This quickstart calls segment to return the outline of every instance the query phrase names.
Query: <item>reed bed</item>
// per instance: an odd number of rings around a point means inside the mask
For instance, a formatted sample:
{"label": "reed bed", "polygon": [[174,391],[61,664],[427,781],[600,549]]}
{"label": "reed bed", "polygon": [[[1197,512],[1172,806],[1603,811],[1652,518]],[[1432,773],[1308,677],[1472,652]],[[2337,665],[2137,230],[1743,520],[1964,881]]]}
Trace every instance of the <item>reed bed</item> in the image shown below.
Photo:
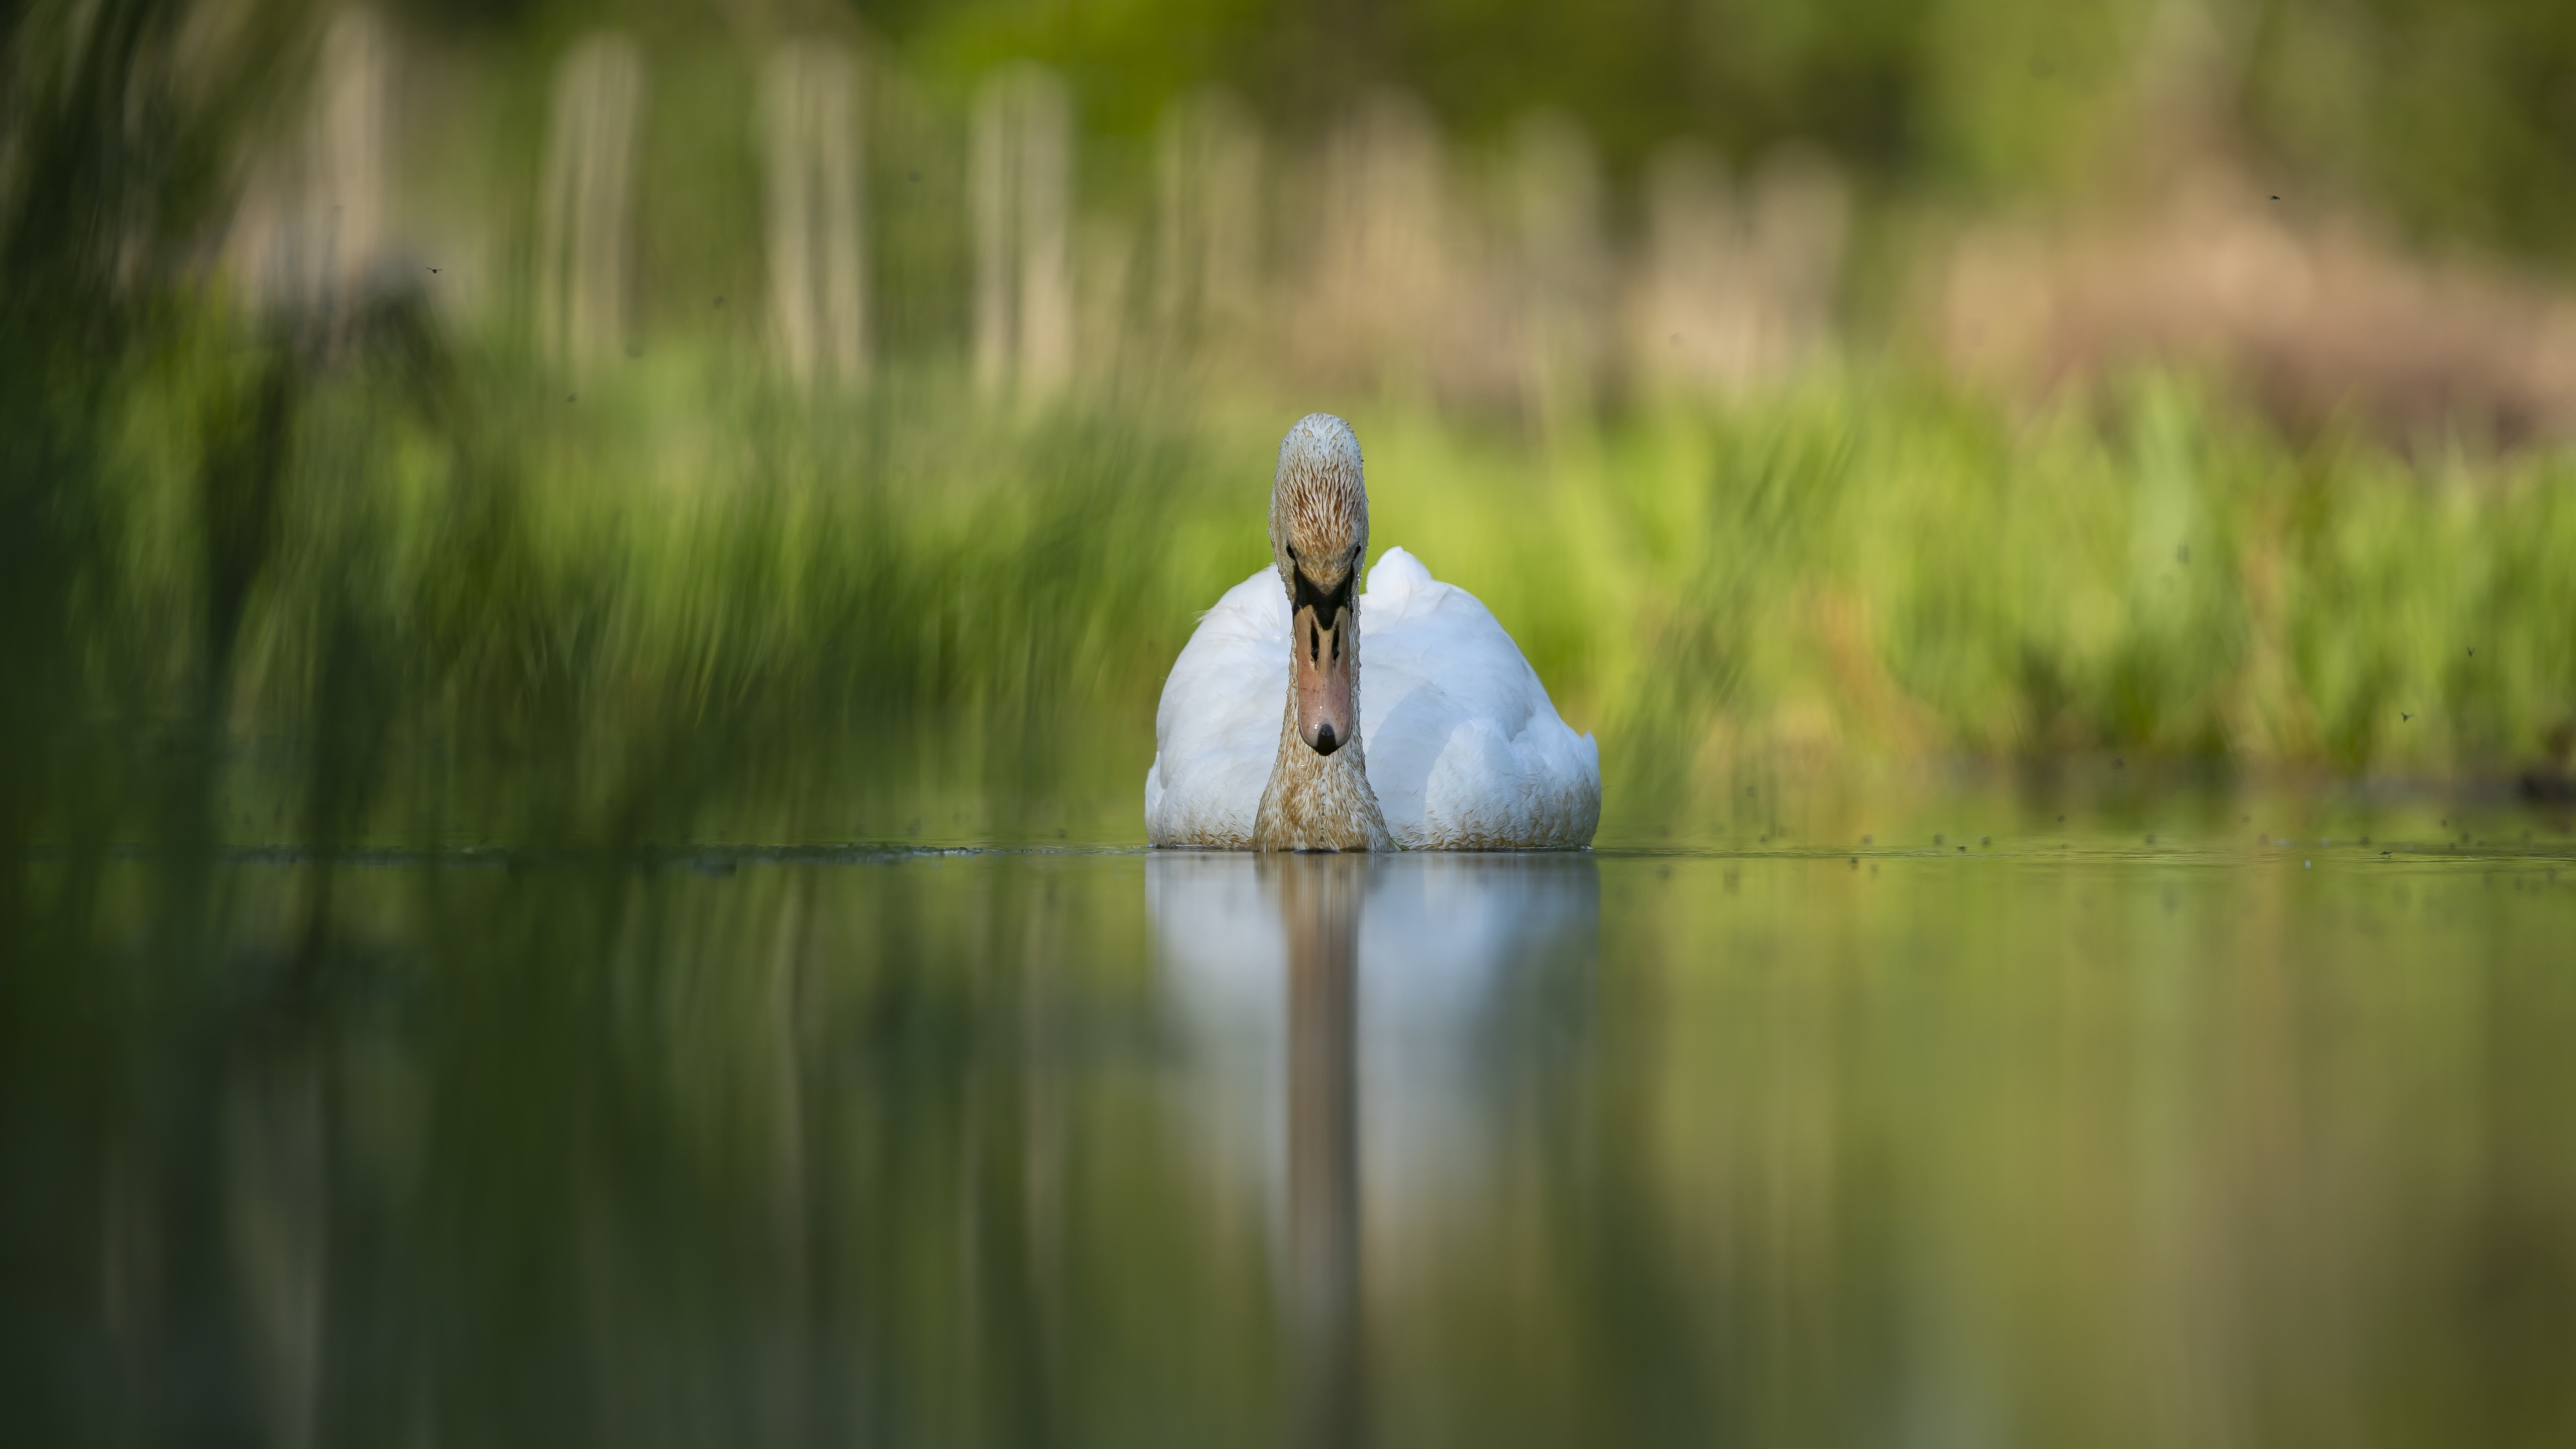
{"label": "reed bed", "polygon": [[[1262,510],[1276,435],[1308,400],[1166,388],[1037,408],[982,402],[963,370],[891,369],[862,393],[823,399],[729,365],[723,348],[667,349],[570,392],[537,365],[444,342],[425,315],[394,306],[326,355],[261,340],[214,312],[119,378],[99,419],[94,551],[71,578],[65,748],[164,763],[131,770],[102,762],[82,779],[154,781],[202,745],[201,828],[233,842],[633,844],[695,840],[1132,840],[1160,680],[1203,607],[1266,560]],[[1574,723],[1603,739],[1611,833],[1687,818],[1751,770],[1831,771],[1922,759],[2181,758],[2241,770],[2460,782],[2548,772],[2576,706],[2570,459],[2559,453],[2396,452],[2352,433],[2294,445],[2181,374],[2152,374],[2028,415],[1906,376],[1840,370],[1734,403],[1676,402],[1551,430],[1382,395],[1340,400],[1368,450],[1377,547],[1402,544],[1495,609]],[[148,793],[125,792],[109,836],[176,828]]]}

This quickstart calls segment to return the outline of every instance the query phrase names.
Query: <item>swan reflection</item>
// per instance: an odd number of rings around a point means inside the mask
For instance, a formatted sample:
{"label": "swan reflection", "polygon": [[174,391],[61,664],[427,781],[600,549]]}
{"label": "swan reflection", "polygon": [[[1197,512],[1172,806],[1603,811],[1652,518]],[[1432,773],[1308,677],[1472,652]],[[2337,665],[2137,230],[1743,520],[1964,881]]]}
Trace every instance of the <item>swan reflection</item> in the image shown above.
{"label": "swan reflection", "polygon": [[1158,854],[1149,859],[1146,890],[1166,991],[1189,1049],[1183,1105],[1219,1175],[1257,1194],[1268,1214],[1291,1314],[1310,1441],[1348,1442],[1358,1423],[1358,1308],[1368,1248],[1400,1261],[1406,1243],[1473,1202],[1496,1170],[1522,1077],[1563,1057],[1562,1044],[1580,1040],[1597,931],[1599,878],[1590,855],[1314,855]]}

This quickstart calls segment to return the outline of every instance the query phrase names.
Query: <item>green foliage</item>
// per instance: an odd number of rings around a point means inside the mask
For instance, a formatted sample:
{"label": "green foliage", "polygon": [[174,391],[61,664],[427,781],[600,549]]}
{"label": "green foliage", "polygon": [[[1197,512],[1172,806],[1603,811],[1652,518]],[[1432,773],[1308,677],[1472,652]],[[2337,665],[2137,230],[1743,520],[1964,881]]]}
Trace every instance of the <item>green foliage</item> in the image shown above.
{"label": "green foliage", "polygon": [[1469,136],[1498,136],[1531,107],[1555,107],[1578,118],[1622,169],[1671,136],[1698,135],[1743,160],[1791,138],[1821,143],[1886,190],[1915,196],[2082,194],[2141,148],[2213,136],[2263,163],[2282,191],[2381,206],[2426,236],[2509,247],[2554,263],[2576,228],[2576,10],[2545,0],[2300,0],[2260,7],[2107,1],[1949,0],[1927,5],[1851,0],[1791,5],[1729,0],[1631,0],[1586,7],[1421,0],[1371,7],[1142,0],[1082,8],[1008,0],[933,7],[899,1],[858,7],[915,67],[958,80],[1000,60],[1033,55],[1065,68],[1082,95],[1088,123],[1112,134],[1142,135],[1171,97],[1197,84],[1227,84],[1294,129],[1313,129],[1371,85],[1411,89]]}
{"label": "green foliage", "polygon": [[[238,136],[295,8],[261,8],[213,85],[174,67],[177,10],[143,3],[98,7],[75,46],[71,10],[40,8],[12,29],[6,319],[13,346],[0,350],[0,664],[0,830],[13,847],[130,839],[557,843],[618,848],[681,840],[1131,838],[1159,681],[1200,609],[1258,564],[1269,451],[1286,420],[1323,402],[1351,414],[1369,452],[1381,544],[1402,543],[1495,608],[1576,723],[1602,736],[1615,825],[1683,810],[1751,761],[2130,753],[2381,775],[2497,776],[2533,763],[2576,710],[2568,456],[2388,451],[2352,436],[2289,444],[2183,377],[2146,376],[2024,418],[1895,370],[1828,375],[1750,399],[1551,420],[1544,438],[1403,399],[1183,389],[1146,363],[1096,367],[1070,401],[1039,407],[981,401],[960,377],[957,207],[926,202],[889,211],[886,329],[880,376],[863,393],[799,395],[758,365],[757,321],[679,283],[750,277],[748,181],[715,206],[691,189],[747,144],[741,54],[675,67],[655,134],[722,112],[643,202],[650,215],[734,217],[648,227],[649,344],[576,383],[529,361],[504,286],[486,318],[462,322],[395,286],[358,310],[248,324],[182,264],[218,209],[220,137]],[[1877,34],[1886,53],[2001,64],[1975,36],[2021,23],[2008,7],[1907,21],[1873,9],[1737,20],[1788,68]],[[918,99],[887,103],[880,175],[958,172],[950,136]],[[935,86],[974,70],[942,26],[1018,34],[982,11],[888,26]],[[2109,13],[2062,22],[2066,66],[2118,67]],[[1507,65],[1437,98],[1456,115],[1524,87]],[[1081,19],[1108,56],[1151,5]],[[1386,20],[1426,36],[1481,22],[1434,8]],[[2002,111],[1938,134],[2016,135],[2009,104]],[[1167,69],[1237,80],[1216,48]],[[1389,78],[1446,75],[1398,46]],[[706,36],[676,7],[647,36]],[[579,17],[494,14],[503,31]],[[1566,84],[1608,61],[1573,47]]]}
{"label": "green foliage", "polygon": [[[52,706],[137,749],[205,718],[221,744],[208,788],[229,838],[623,846],[689,840],[1131,838],[1160,680],[1202,608],[1260,564],[1269,448],[1290,408],[1254,398],[1139,397],[1032,410],[983,404],[948,372],[899,369],[864,396],[804,397],[728,363],[723,349],[668,350],[569,395],[509,359],[447,351],[418,314],[390,307],[329,358],[253,342],[214,319],[126,380],[103,416],[102,558],[71,629],[87,670]],[[1903,379],[1850,376],[1759,400],[1651,411],[1538,447],[1401,402],[1350,408],[1368,453],[1379,547],[1402,544],[1496,610],[1574,722],[1602,737],[1614,823],[1664,819],[1752,763],[2117,752],[2403,776],[2491,776],[2531,764],[2576,706],[2568,556],[2576,537],[2564,456],[2411,461],[2350,437],[2293,447],[2169,375],[2029,419]],[[114,833],[154,833],[168,816],[139,796],[116,808]]]}

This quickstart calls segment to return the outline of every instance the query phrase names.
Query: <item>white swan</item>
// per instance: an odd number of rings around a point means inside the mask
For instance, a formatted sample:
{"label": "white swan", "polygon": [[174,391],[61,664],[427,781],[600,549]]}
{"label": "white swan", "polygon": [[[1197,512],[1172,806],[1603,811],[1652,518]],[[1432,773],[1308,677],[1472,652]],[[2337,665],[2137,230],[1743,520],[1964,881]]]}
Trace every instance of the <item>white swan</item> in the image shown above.
{"label": "white swan", "polygon": [[[1347,422],[1320,412],[1299,420],[1282,442],[1269,515],[1274,564],[1229,590],[1206,615],[1174,665],[1157,710],[1157,755],[1145,782],[1145,820],[1152,845],[1242,849],[1487,849],[1586,846],[1596,832],[1600,805],[1598,744],[1562,722],[1537,676],[1493,616],[1466,591],[1438,582],[1403,548],[1389,548],[1367,574],[1365,593],[1354,590],[1367,545],[1366,497],[1359,446]],[[1366,643],[1368,709],[1361,710],[1360,644]]]}

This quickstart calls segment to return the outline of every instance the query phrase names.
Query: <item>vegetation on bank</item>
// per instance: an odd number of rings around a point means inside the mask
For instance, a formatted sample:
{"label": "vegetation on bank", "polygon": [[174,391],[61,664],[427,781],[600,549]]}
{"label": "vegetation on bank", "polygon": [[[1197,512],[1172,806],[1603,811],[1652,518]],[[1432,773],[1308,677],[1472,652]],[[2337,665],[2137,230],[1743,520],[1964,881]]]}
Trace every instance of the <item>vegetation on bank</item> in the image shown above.
{"label": "vegetation on bank", "polygon": [[[1261,499],[1280,429],[1317,405],[1351,415],[1370,455],[1380,546],[1402,543],[1489,602],[1609,764],[1609,828],[1688,811],[1750,763],[2142,755],[2378,777],[2489,779],[2562,768],[2576,700],[2570,456],[2422,440],[2402,451],[2353,432],[2288,442],[2191,374],[2145,374],[2029,414],[1890,368],[1816,367],[1725,401],[1634,391],[1606,413],[1544,387],[1535,421],[1356,382],[1402,369],[1184,385],[1187,350],[1088,357],[1054,405],[981,401],[963,359],[962,196],[888,212],[880,366],[862,389],[788,388],[738,306],[722,328],[712,306],[761,274],[744,94],[685,79],[738,72],[755,39],[673,45],[668,134],[735,140],[659,157],[639,243],[661,311],[599,360],[533,361],[522,298],[499,284],[484,325],[372,276],[319,303],[237,306],[220,254],[250,143],[301,110],[306,6],[261,7],[226,39],[168,0],[33,8],[9,30],[0,244],[0,848],[133,839],[354,842],[1132,838],[1157,688],[1199,609],[1262,561]],[[1089,114],[1142,116],[1227,67],[1145,80],[1014,32],[987,8],[979,34],[1066,66]],[[902,185],[964,175],[952,116],[868,153]],[[438,127],[432,147],[523,158],[537,121],[535,65],[498,128]],[[908,65],[956,81],[986,68],[925,24],[879,26]],[[1585,115],[1641,146],[1668,125],[1754,143],[1772,127],[1676,113],[1630,127]],[[479,202],[495,253],[525,243],[523,174]],[[500,55],[554,53],[514,11],[470,32]],[[1503,77],[1483,101],[1424,84],[1459,117],[1548,101]],[[1255,97],[1311,121],[1340,113],[1331,98]],[[938,109],[886,84],[888,117]]]}
{"label": "vegetation on bank", "polygon": [[[1261,563],[1270,449],[1303,400],[1148,391],[1040,412],[984,405],[955,374],[897,371],[863,394],[814,397],[773,386],[717,349],[665,351],[570,391],[510,357],[454,349],[398,305],[321,350],[256,340],[209,314],[121,376],[98,415],[92,552],[69,574],[58,747],[89,760],[36,837],[159,835],[184,797],[199,828],[234,841],[476,843],[1130,837],[1160,680],[1202,608]],[[1525,647],[1568,719],[1602,737],[1614,830],[1687,812],[1746,768],[1924,757],[2174,756],[2353,775],[2492,778],[2545,767],[2576,711],[2576,458],[2428,446],[2410,458],[2352,436],[2289,443],[2174,374],[2027,417],[1904,378],[1844,373],[1759,399],[1642,411],[1544,435],[1384,397],[1342,401],[1369,454],[1377,548],[1400,543],[1485,600]]]}

